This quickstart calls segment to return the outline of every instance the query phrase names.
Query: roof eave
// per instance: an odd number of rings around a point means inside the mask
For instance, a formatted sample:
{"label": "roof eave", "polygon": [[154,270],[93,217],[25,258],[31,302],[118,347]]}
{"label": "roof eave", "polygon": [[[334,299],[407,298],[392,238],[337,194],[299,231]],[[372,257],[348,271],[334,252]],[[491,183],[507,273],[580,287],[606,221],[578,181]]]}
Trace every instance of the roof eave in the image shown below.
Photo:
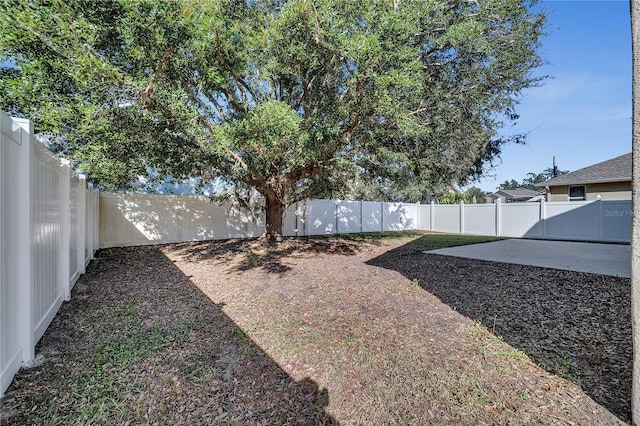
{"label": "roof eave", "polygon": [[566,185],[582,185],[604,183],[631,182],[632,178],[630,177],[626,177],[622,178],[618,178],[598,180],[578,181],[559,182],[557,183],[549,181],[544,182],[536,184],[535,185],[539,187],[568,186]]}

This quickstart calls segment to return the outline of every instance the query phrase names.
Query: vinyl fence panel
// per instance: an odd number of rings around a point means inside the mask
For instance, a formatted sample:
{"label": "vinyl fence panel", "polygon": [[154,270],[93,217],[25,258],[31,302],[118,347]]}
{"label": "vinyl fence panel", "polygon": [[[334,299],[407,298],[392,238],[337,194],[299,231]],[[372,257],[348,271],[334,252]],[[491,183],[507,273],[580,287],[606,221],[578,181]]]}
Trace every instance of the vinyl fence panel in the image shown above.
{"label": "vinyl fence panel", "polygon": [[181,208],[173,210],[165,221],[174,215],[181,227],[181,232],[178,239],[184,241],[258,237],[264,232],[264,220],[261,216],[256,218],[249,212],[236,205],[221,205],[203,197],[180,196],[179,204]]}
{"label": "vinyl fence panel", "polygon": [[257,237],[264,232],[264,217],[257,218],[233,205],[219,205],[210,201],[205,197],[166,195],[100,193],[99,210],[100,247],[144,245],[219,239]]}
{"label": "vinyl fence panel", "polygon": [[475,235],[496,235],[497,231],[496,226],[496,204],[471,204],[462,206],[464,210],[463,227],[464,233]]}
{"label": "vinyl fence panel", "polygon": [[461,233],[461,213],[459,205],[435,205],[432,213],[434,226],[433,231],[449,233]]}
{"label": "vinyl fence panel", "polygon": [[336,212],[337,202],[333,200],[309,200],[307,203],[306,215],[307,225],[307,235],[314,235],[335,234],[337,231],[337,221]]}
{"label": "vinyl fence panel", "polygon": [[433,219],[432,214],[434,208],[432,204],[420,204],[417,208],[418,220],[417,218],[418,225],[417,230],[432,231],[433,226],[432,219]]}
{"label": "vinyl fence panel", "polygon": [[305,236],[305,215],[306,207],[305,202],[299,202],[288,207],[284,213],[283,218],[283,236],[289,237],[292,236]]}
{"label": "vinyl fence panel", "polygon": [[378,202],[362,201],[362,216],[361,214],[362,221],[362,232],[381,232],[383,224],[382,221],[382,204]]}
{"label": "vinyl fence panel", "polygon": [[500,209],[499,232],[500,236],[514,237],[521,238],[519,237],[542,238],[542,229],[540,225],[540,203],[500,203],[498,208]]}
{"label": "vinyl fence panel", "polygon": [[94,221],[94,193],[93,188],[90,184],[86,189],[85,206],[86,206],[85,213],[85,225],[84,234],[85,238],[84,253],[85,255],[84,260],[85,266],[88,265],[93,256],[93,248],[94,244],[93,241],[94,231],[93,233]]}
{"label": "vinyl fence panel", "polygon": [[362,232],[363,225],[362,216],[362,201],[339,201],[337,205],[337,233],[355,233]]}
{"label": "vinyl fence panel", "polygon": [[627,201],[601,201],[602,205],[601,212],[601,229],[600,240],[604,241],[625,242],[630,241],[631,231],[631,204]]}
{"label": "vinyl fence panel", "polygon": [[85,262],[93,256],[93,249],[86,250],[85,232],[97,233],[85,220],[84,214],[93,207],[85,205],[85,181],[72,177],[68,164],[63,164],[34,138],[33,124],[27,120],[11,118],[0,111],[0,347],[0,395],[4,393],[20,366],[29,364],[35,359],[35,345],[50,324],[64,300],[69,298],[72,285],[84,270]]}
{"label": "vinyl fence panel", "polygon": [[409,203],[382,203],[383,209],[383,231],[395,231],[412,230],[417,229],[418,213],[417,204]]}
{"label": "vinyl fence panel", "polygon": [[60,216],[59,189],[64,173],[60,166],[59,162],[42,144],[34,143],[32,147],[33,151],[31,168],[32,172],[32,236],[31,240],[32,262],[32,275],[33,295],[32,320],[35,327],[35,341],[39,340],[50,323],[62,303],[63,299],[56,281],[59,275],[58,270],[59,249],[61,240],[60,229],[61,225]]}
{"label": "vinyl fence panel", "polygon": [[78,279],[80,275],[80,267],[78,261],[79,244],[78,237],[78,228],[79,224],[78,217],[79,217],[78,212],[79,208],[78,206],[79,180],[78,176],[73,176],[70,183],[69,192],[69,200],[70,204],[69,209],[70,224],[69,243],[69,257],[70,285],[72,286]]}
{"label": "vinyl fence panel", "polygon": [[16,319],[20,317],[22,307],[19,303],[22,298],[20,283],[28,282],[30,270],[28,260],[22,255],[30,242],[23,239],[24,226],[29,227],[30,222],[20,214],[25,202],[30,203],[29,197],[24,193],[26,184],[16,178],[21,175],[20,164],[21,154],[24,149],[22,145],[28,143],[28,133],[4,113],[0,113],[0,307],[0,396],[4,393],[22,364],[22,341],[24,326],[17,326]]}
{"label": "vinyl fence panel", "polygon": [[546,203],[546,212],[544,222],[544,233],[546,238],[575,240],[587,240],[594,241],[598,239],[599,210],[600,202],[552,202]]}

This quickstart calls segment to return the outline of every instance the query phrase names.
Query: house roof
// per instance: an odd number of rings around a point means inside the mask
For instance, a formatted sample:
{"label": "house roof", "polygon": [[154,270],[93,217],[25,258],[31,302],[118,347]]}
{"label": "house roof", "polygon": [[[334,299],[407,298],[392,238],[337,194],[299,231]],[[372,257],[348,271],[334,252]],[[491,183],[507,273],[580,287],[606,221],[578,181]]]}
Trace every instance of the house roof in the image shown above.
{"label": "house roof", "polygon": [[536,184],[536,186],[545,187],[565,185],[587,184],[596,183],[616,182],[631,181],[632,165],[632,154],[628,153],[615,158],[562,175],[553,178],[544,182]]}
{"label": "house roof", "polygon": [[539,195],[540,191],[537,191],[524,188],[517,188],[515,189],[507,189],[499,190],[494,193],[489,195],[492,196],[497,197],[501,195],[507,198],[516,198],[533,197]]}

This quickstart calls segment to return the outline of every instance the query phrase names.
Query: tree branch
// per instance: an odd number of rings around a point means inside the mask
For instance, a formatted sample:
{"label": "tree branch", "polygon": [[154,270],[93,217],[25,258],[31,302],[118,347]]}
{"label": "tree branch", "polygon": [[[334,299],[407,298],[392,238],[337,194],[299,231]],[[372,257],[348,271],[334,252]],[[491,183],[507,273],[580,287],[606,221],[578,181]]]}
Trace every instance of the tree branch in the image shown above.
{"label": "tree branch", "polygon": [[231,118],[224,110],[214,97],[210,96],[211,95],[207,93],[207,97],[210,102],[212,103],[219,114],[224,121],[228,122],[232,119]]}
{"label": "tree branch", "polygon": [[153,84],[157,76],[161,73],[163,68],[166,63],[170,58],[176,48],[174,47],[167,50],[162,57],[160,61],[156,66],[156,70],[152,75],[145,90],[140,92],[141,100],[144,107],[149,111],[151,111],[151,107],[150,98],[153,91]]}
{"label": "tree branch", "polygon": [[220,88],[220,90],[224,95],[227,101],[227,103],[231,104],[236,110],[237,111],[246,111],[243,104],[234,96],[230,95],[229,91],[224,88]]}
{"label": "tree branch", "polygon": [[237,80],[235,81],[240,84],[249,94],[255,103],[256,101],[257,103],[257,98],[255,94],[255,93],[244,79],[236,76],[233,77]]}

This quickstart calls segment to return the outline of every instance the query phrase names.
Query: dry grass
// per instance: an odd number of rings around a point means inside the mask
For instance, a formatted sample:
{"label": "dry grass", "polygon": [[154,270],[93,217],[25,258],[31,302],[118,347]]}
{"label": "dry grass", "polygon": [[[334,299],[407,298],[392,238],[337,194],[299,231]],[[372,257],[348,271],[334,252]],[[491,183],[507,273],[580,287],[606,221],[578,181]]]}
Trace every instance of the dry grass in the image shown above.
{"label": "dry grass", "polygon": [[[252,241],[214,242],[104,250],[75,288],[72,302],[66,303],[38,347],[46,361],[41,367],[20,372],[3,403],[4,424],[417,424],[616,424],[621,420],[591,399],[580,387],[537,366],[526,352],[509,345],[484,323],[463,315],[427,290],[429,284],[402,272],[402,268],[382,266],[383,262],[440,270],[443,277],[449,272],[437,263],[437,256],[411,257],[406,254],[474,240],[457,237],[428,236],[419,240],[415,233],[389,236],[287,240],[277,247],[266,248]],[[395,260],[384,257],[394,252]]]}

